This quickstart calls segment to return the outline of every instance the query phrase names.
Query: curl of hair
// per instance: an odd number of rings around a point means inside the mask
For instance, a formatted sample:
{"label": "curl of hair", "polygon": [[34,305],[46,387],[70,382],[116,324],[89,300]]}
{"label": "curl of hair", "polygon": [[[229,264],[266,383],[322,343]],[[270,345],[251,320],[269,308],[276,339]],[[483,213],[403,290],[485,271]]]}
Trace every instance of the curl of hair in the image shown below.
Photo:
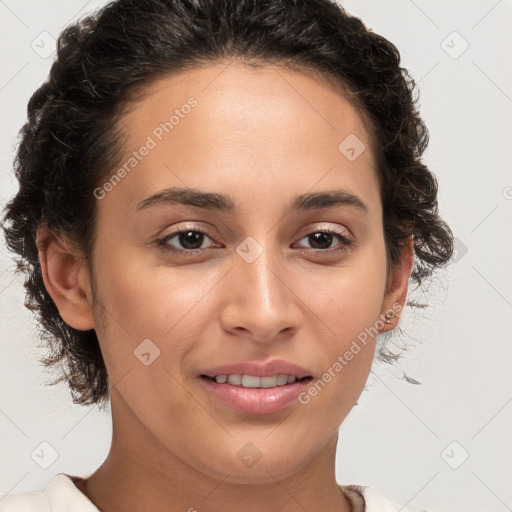
{"label": "curl of hair", "polygon": [[47,367],[62,364],[64,373],[55,383],[67,380],[74,403],[84,405],[106,402],[109,394],[107,373],[95,331],[78,331],[65,323],[43,283],[35,238],[37,228],[43,225],[73,242],[90,264],[95,232],[95,199],[92,192],[120,159],[123,132],[119,128],[124,109],[144,86],[161,77],[205,64],[236,59],[251,66],[282,65],[292,69],[315,72],[344,91],[365,119],[377,158],[384,216],[384,231],[389,265],[397,261],[403,241],[410,236],[414,238],[415,262],[412,277],[418,285],[436,269],[449,261],[453,250],[451,231],[438,215],[436,178],[420,160],[428,141],[428,132],[416,109],[415,83],[400,63],[400,54],[393,44],[371,30],[332,0],[118,0],[67,27],[59,36],[57,54],[47,79],[29,99],[27,120],[22,128],[14,166],[20,189],[6,206],[2,225],[8,248],[17,255],[16,271],[25,273],[26,306],[36,314],[41,338],[47,342],[50,354],[42,361]]}

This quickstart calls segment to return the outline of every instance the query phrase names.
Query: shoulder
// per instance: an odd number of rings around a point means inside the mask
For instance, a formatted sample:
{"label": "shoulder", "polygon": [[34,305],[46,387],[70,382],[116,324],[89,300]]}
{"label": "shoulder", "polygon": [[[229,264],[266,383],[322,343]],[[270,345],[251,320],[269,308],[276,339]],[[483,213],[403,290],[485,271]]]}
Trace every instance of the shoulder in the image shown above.
{"label": "shoulder", "polygon": [[[407,508],[402,504],[392,501],[385,496],[378,490],[372,487],[357,485],[343,485],[345,486],[340,486],[346,495],[354,495],[354,493],[362,497],[364,503],[360,508],[361,512],[416,512],[409,508]],[[436,511],[423,509],[417,512],[434,512]]]}
{"label": "shoulder", "polygon": [[74,512],[98,512],[98,510],[76,486],[73,481],[72,477],[63,473],[59,473],[50,480],[42,491],[33,491],[4,495],[0,495],[0,512],[66,512],[70,510]]}

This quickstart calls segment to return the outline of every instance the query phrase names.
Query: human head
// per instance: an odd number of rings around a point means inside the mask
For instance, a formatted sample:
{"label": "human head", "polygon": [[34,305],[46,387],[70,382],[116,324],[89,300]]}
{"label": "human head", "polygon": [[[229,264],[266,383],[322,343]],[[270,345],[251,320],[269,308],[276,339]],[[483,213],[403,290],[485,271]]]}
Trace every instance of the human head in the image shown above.
{"label": "human head", "polygon": [[120,0],[70,26],[60,35],[57,57],[48,79],[33,95],[28,106],[28,120],[22,130],[16,161],[16,174],[20,184],[20,190],[7,207],[4,228],[9,248],[19,256],[18,268],[26,274],[27,304],[37,315],[42,334],[52,350],[47,365],[64,364],[67,380],[76,403],[86,405],[104,400],[109,396],[107,374],[95,330],[73,328],[63,320],[43,281],[36,242],[36,229],[43,225],[67,240],[75,251],[83,254],[92,270],[98,201],[93,192],[107,180],[123,157],[123,119],[148,87],[159,79],[209,64],[234,59],[256,68],[277,65],[320,75],[343,93],[364,120],[377,164],[383,216],[383,229],[389,272],[399,257],[402,244],[413,236],[416,261],[412,276],[418,283],[427,278],[435,268],[447,262],[451,254],[451,234],[437,214],[437,189],[435,177],[420,160],[428,141],[428,133],[416,110],[412,80],[400,65],[399,53],[391,43],[366,28],[360,20],[347,14],[337,4],[325,0],[256,2],[140,0],[136,2]]}

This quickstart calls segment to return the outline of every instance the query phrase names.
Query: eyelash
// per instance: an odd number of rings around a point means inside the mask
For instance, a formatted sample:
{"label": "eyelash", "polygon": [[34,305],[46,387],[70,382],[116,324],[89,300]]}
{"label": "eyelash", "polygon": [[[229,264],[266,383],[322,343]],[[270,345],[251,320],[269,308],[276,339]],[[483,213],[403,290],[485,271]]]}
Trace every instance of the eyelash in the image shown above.
{"label": "eyelash", "polygon": [[[333,235],[338,238],[341,243],[338,247],[330,249],[311,249],[300,252],[304,253],[311,253],[311,252],[323,254],[337,254],[344,253],[350,249],[353,246],[354,242],[342,234],[336,231],[324,229],[321,229],[310,232],[299,240],[302,240],[313,234],[322,233]],[[181,233],[187,233],[189,232],[200,233],[212,239],[205,230],[193,228],[195,229],[187,229],[176,231],[166,236],[156,240],[157,245],[163,249],[163,250],[178,253],[187,256],[194,256],[209,249],[177,249],[168,245],[167,242]]]}

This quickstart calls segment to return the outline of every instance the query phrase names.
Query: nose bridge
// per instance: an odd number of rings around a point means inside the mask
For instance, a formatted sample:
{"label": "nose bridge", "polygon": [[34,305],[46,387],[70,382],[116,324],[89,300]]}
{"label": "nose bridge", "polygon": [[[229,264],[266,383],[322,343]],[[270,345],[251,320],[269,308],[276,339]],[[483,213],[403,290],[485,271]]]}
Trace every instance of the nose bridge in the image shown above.
{"label": "nose bridge", "polygon": [[223,310],[222,319],[227,330],[238,330],[242,328],[250,333],[251,338],[258,341],[269,341],[284,329],[296,326],[299,318],[297,306],[294,302],[294,296],[284,274],[281,260],[271,240],[271,234],[259,237],[247,237],[237,248],[233,268],[230,274],[230,280],[227,301]]}
{"label": "nose bridge", "polygon": [[255,237],[247,237],[237,248],[238,260],[235,265],[236,278],[240,286],[240,290],[248,296],[246,302],[258,302],[258,308],[271,308],[278,304],[272,304],[281,298],[283,294],[281,289],[284,285],[278,277],[280,265],[274,249],[274,245],[271,241],[271,234],[265,237],[259,236],[257,240]]}

